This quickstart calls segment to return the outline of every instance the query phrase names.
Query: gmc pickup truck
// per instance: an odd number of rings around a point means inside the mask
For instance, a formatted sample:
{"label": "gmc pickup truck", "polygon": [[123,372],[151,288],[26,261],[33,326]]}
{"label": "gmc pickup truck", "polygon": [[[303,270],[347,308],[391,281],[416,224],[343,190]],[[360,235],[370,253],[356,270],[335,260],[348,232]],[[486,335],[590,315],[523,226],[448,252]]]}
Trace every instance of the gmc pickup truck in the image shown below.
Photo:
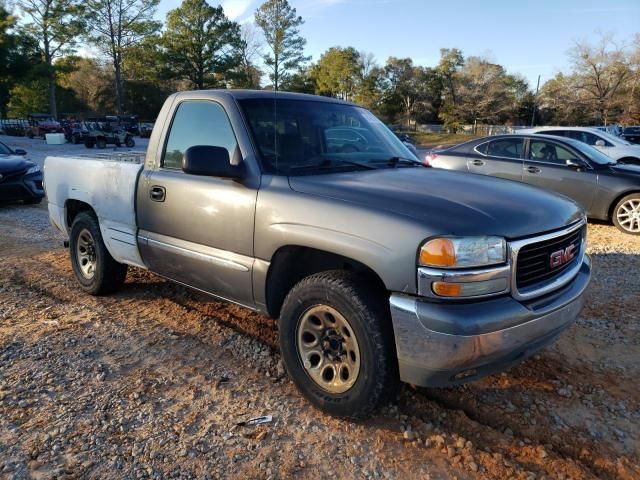
{"label": "gmc pickup truck", "polygon": [[166,101],[155,124],[145,157],[48,157],[44,165],[51,223],[67,236],[71,262],[80,287],[90,294],[104,294],[123,287],[128,265],[144,268],[171,280],[279,319],[280,347],[286,370],[301,393],[324,412],[353,419],[370,414],[376,406],[396,395],[399,381],[421,386],[451,386],[508,368],[552,342],[579,315],[592,269],[585,251],[586,215],[577,204],[561,196],[507,180],[433,169],[423,165],[371,112],[350,103],[310,95],[246,91],[199,91],[174,94]]}

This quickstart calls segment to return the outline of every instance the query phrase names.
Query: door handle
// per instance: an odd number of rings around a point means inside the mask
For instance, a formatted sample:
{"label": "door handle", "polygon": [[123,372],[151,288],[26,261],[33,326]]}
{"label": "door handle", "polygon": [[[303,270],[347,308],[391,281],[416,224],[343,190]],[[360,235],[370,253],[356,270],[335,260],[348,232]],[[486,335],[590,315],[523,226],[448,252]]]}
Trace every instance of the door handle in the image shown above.
{"label": "door handle", "polygon": [[485,162],[481,160],[477,159],[476,159],[471,162],[473,166],[481,166],[485,165]]}
{"label": "door handle", "polygon": [[541,172],[541,169],[537,167],[533,166],[527,166],[529,167],[525,167],[525,170],[530,173],[536,174]]}
{"label": "door handle", "polygon": [[150,196],[151,200],[158,202],[164,202],[164,201],[166,197],[166,191],[164,187],[160,186],[152,186],[150,189]]}

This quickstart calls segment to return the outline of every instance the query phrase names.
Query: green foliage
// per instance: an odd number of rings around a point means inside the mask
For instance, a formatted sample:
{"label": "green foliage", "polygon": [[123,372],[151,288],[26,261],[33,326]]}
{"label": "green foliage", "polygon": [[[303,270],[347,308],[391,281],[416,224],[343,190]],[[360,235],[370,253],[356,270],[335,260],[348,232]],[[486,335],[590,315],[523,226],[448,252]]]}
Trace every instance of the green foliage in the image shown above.
{"label": "green foliage", "polygon": [[226,17],[221,6],[212,7],[204,0],[183,0],[182,5],[168,13],[165,31],[162,37],[162,43],[165,48],[168,66],[178,79],[188,79],[194,89],[226,86],[230,72],[237,68],[241,63],[240,49],[242,45],[239,25]]}
{"label": "green foliage", "polygon": [[281,83],[292,71],[298,70],[311,58],[304,55],[304,48],[307,42],[300,34],[299,29],[304,22],[301,16],[297,16],[296,9],[291,7],[287,0],[266,0],[255,13],[255,22],[262,30],[267,44],[270,50],[264,57],[265,64],[271,71],[270,76],[276,91]]}
{"label": "green foliage", "polygon": [[359,54],[354,48],[350,47],[343,48],[339,47],[332,47],[321,56],[318,62],[313,68],[312,74],[316,84],[316,93],[322,95],[337,97],[346,100],[352,100],[358,83],[360,79],[360,69]]}
{"label": "green foliage", "polygon": [[32,113],[37,112],[45,112],[48,106],[47,85],[46,80],[33,80],[26,83],[16,85],[10,92],[10,101],[8,105],[8,116],[11,118],[23,118]]}
{"label": "green foliage", "polygon": [[78,0],[18,0],[19,5],[30,21],[25,28],[37,41],[41,52],[42,58],[48,69],[47,74],[48,104],[49,113],[57,116],[56,91],[56,69],[54,63],[54,59],[69,53],[77,46],[80,34],[84,31],[85,25],[83,4]]}

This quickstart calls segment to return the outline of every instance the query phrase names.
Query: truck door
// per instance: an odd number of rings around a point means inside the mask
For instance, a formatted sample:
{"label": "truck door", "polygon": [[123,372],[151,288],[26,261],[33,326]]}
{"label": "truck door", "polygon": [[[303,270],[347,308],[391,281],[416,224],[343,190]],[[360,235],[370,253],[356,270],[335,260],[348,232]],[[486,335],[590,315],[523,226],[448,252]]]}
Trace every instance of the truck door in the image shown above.
{"label": "truck door", "polygon": [[[560,193],[578,202],[588,211],[593,201],[597,187],[597,175],[587,163],[583,161],[579,155],[569,148],[548,140],[538,140],[530,139],[527,151],[527,158],[524,164],[524,182]],[[574,166],[567,165],[567,160],[573,161]],[[583,166],[576,169],[576,164]]]}
{"label": "truck door", "polygon": [[181,170],[183,153],[191,146],[207,145],[227,148],[230,159],[237,158],[239,150],[235,134],[228,116],[222,105],[212,100],[194,100],[183,100],[176,108],[167,133],[164,147],[158,146],[162,150],[159,164],[140,178],[137,195],[137,215],[139,230],[139,246],[143,260],[150,270],[173,280],[229,300],[245,304],[252,304],[253,231],[257,188],[232,179],[188,174]]}

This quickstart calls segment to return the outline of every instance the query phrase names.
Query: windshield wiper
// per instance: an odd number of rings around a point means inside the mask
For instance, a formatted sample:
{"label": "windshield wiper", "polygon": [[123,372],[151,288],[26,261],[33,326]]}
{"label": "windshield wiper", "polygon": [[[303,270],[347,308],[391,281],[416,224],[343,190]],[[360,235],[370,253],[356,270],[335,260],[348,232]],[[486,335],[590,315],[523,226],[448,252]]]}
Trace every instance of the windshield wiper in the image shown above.
{"label": "windshield wiper", "polygon": [[385,160],[381,160],[375,163],[381,163],[383,162],[390,166],[395,167],[402,164],[407,165],[411,165],[427,167],[428,166],[421,162],[414,160],[397,156],[393,156]]}
{"label": "windshield wiper", "polygon": [[299,165],[294,165],[288,168],[289,170],[318,169],[330,167],[335,167],[343,165],[348,165],[355,166],[366,169],[371,170],[379,169],[376,166],[369,164],[340,159],[339,160],[333,159],[325,159],[318,163]]}

